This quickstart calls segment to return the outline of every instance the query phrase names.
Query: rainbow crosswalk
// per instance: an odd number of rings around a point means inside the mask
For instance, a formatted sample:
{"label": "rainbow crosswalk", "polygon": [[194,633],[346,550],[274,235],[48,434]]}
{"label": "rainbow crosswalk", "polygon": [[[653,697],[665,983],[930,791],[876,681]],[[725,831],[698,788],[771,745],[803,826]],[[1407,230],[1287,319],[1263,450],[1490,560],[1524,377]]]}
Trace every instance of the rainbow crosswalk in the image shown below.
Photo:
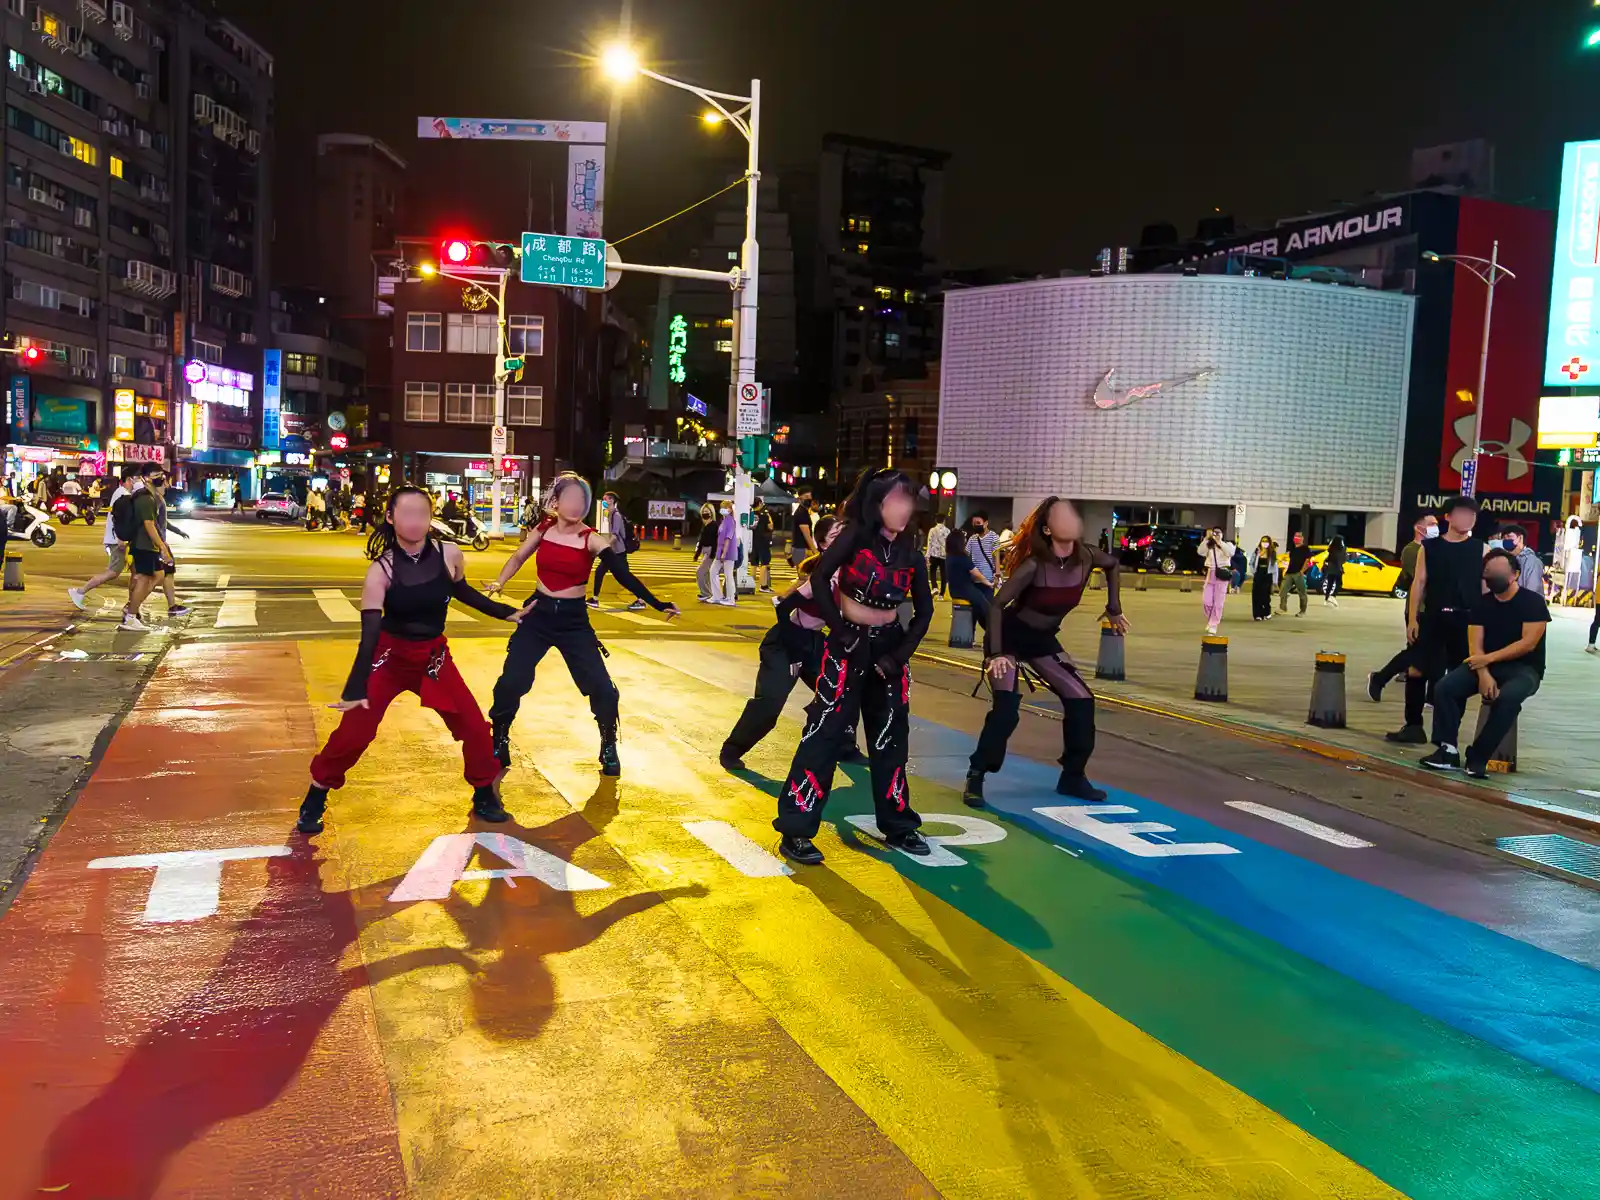
{"label": "rainbow crosswalk", "polygon": [[[641,1196],[1264,1197],[1564,1198],[1600,1194],[1600,972],[1485,913],[1475,921],[1376,884],[1334,857],[1399,853],[1378,835],[1340,841],[1262,821],[1256,837],[1219,815],[1272,793],[1216,771],[1179,770],[1162,790],[1131,782],[1098,807],[1061,801],[1049,763],[1017,753],[990,786],[991,812],[972,813],[958,799],[972,701],[929,694],[914,701],[913,798],[942,844],[927,862],[885,850],[860,828],[872,812],[860,775],[840,779],[821,840],[826,868],[793,870],[772,855],[771,798],[794,742],[787,722],[735,779],[716,766],[716,751],[753,675],[753,645],[664,640],[645,629],[607,639],[624,709],[620,784],[596,775],[593,721],[558,663],[544,667],[517,725],[518,765],[504,785],[511,826],[469,823],[458,755],[438,719],[404,699],[392,709],[378,744],[335,800],[315,852],[285,836],[310,752],[337,717],[316,702],[338,693],[350,656],[344,642],[210,643],[173,650],[0,931],[0,1046],[14,1065],[0,1120],[17,1138],[0,1185],[69,1187],[72,1195],[200,1193],[223,1168],[264,1194]],[[151,924],[150,869],[103,867],[108,858],[280,846],[286,854],[230,861],[220,873],[212,916]],[[494,639],[462,639],[454,655],[480,697],[491,688],[503,649]],[[170,1146],[103,1138],[115,1118],[179,1128]],[[108,1146],[90,1166],[63,1147]],[[281,1072],[275,1091],[244,1082]]]}

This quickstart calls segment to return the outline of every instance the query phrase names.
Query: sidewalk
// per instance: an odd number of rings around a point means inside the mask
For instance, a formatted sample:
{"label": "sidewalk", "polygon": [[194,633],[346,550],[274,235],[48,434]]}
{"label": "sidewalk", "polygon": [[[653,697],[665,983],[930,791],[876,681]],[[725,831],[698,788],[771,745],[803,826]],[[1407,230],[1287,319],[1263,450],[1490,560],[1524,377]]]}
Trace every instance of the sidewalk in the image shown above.
{"label": "sidewalk", "polygon": [[[1419,773],[1418,760],[1429,748],[1388,744],[1381,735],[1402,725],[1402,687],[1389,687],[1381,704],[1372,704],[1365,693],[1367,673],[1386,662],[1402,645],[1402,602],[1387,598],[1347,595],[1336,610],[1315,597],[1303,619],[1290,611],[1260,625],[1249,620],[1249,594],[1230,596],[1220,633],[1229,639],[1228,703],[1197,702],[1193,695],[1204,623],[1199,592],[1139,591],[1127,586],[1122,601],[1132,627],[1126,639],[1126,682],[1091,679],[1099,644],[1103,592],[1090,592],[1063,626],[1061,641],[1103,700],[1136,705],[1289,741],[1317,751]],[[1518,807],[1561,810],[1571,818],[1600,823],[1600,706],[1593,702],[1600,685],[1600,659],[1583,653],[1592,610],[1553,608],[1545,683],[1519,719],[1518,771],[1478,783],[1457,775],[1428,778],[1472,789],[1494,789],[1501,804],[1514,795]],[[1305,725],[1316,654],[1320,650],[1346,654],[1347,729],[1331,730]],[[922,654],[977,667],[982,652],[947,648],[951,605],[940,601]],[[1474,728],[1476,706],[1466,713],[1464,733]]]}
{"label": "sidewalk", "polygon": [[31,573],[26,576],[26,591],[0,591],[0,670],[24,656],[37,644],[63,632],[79,614],[68,598],[65,589],[79,581]]}

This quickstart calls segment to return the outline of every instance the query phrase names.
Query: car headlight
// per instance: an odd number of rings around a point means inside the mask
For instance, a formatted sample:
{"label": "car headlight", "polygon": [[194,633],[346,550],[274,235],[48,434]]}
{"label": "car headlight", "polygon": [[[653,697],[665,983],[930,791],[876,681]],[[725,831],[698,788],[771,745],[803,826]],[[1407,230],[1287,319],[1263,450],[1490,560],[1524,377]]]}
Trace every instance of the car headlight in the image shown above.
{"label": "car headlight", "polygon": [[196,501],[191,497],[183,500],[180,504],[180,511],[186,513],[193,512],[196,507]]}

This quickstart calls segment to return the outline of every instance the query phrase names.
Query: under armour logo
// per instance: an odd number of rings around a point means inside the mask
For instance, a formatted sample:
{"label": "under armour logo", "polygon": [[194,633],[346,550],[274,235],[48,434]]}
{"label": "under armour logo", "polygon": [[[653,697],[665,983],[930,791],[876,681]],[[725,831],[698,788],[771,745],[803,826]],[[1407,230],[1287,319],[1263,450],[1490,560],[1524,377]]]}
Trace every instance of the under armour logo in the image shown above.
{"label": "under armour logo", "polygon": [[[1511,422],[1511,440],[1498,442],[1484,441],[1479,448],[1483,452],[1507,460],[1506,477],[1509,482],[1528,475],[1530,467],[1524,451],[1533,436],[1533,428],[1523,421],[1515,418]],[[1474,453],[1471,441],[1474,433],[1475,415],[1467,414],[1457,419],[1452,426],[1460,446],[1451,461],[1451,469],[1459,474],[1468,458]]]}

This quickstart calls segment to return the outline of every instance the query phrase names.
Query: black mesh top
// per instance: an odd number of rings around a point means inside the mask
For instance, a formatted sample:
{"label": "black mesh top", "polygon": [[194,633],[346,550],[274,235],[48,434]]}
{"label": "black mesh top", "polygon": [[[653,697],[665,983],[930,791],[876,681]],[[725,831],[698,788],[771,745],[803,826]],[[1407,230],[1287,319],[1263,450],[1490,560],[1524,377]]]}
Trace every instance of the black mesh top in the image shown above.
{"label": "black mesh top", "polygon": [[414,559],[400,546],[382,560],[390,571],[390,582],[386,597],[381,627],[387,633],[410,640],[430,640],[443,634],[453,584],[442,552],[431,538],[426,540],[420,554]]}

